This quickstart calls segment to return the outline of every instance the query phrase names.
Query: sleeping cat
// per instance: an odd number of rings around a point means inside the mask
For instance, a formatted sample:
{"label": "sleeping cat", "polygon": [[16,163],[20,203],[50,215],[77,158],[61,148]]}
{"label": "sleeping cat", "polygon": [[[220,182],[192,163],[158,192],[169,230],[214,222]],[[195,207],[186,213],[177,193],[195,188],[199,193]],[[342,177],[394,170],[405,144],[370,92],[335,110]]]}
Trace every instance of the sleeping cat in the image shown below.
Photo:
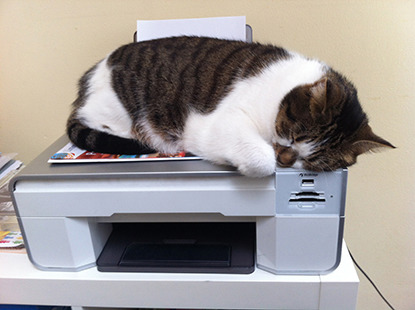
{"label": "sleeping cat", "polygon": [[138,154],[151,152],[174,153],[184,150],[215,163],[233,165],[244,175],[259,177],[269,175],[275,171],[276,166],[301,168],[317,171],[328,171],[354,164],[358,155],[379,147],[393,147],[390,143],[374,134],[368,124],[368,120],[359,103],[356,89],[348,80],[325,64],[275,46],[201,37],[174,37],[134,43],[120,47],[84,74],[79,83],[79,92],[67,124],[67,133],[71,141],[80,148],[97,152],[119,154]]}

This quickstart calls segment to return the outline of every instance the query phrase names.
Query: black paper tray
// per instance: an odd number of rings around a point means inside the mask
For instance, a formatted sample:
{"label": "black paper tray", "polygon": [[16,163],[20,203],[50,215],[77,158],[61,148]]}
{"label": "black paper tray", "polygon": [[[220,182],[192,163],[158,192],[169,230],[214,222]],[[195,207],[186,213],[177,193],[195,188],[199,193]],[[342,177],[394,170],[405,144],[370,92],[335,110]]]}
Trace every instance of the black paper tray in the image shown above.
{"label": "black paper tray", "polygon": [[115,223],[113,227],[113,231],[97,261],[98,270],[105,272],[167,272],[190,273],[230,273],[247,274],[254,271],[255,237],[255,223],[126,223]]}

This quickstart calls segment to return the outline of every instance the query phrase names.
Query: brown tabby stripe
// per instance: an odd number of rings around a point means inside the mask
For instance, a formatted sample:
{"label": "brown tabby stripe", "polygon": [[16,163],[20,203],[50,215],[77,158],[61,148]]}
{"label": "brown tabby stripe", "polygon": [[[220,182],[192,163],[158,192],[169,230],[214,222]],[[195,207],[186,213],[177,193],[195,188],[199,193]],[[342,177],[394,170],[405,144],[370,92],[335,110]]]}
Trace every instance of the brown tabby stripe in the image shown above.
{"label": "brown tabby stripe", "polygon": [[[134,71],[136,75],[127,75],[123,77],[114,78],[114,87],[129,112],[135,110],[138,106],[160,104],[165,107],[168,103],[175,106],[184,102],[191,103],[196,110],[203,113],[212,111],[217,103],[227,92],[229,87],[240,71],[245,76],[258,73],[254,68],[256,60],[260,60],[264,63],[283,57],[287,57],[288,53],[283,49],[235,41],[230,43],[227,41],[204,38],[177,38],[136,43],[122,47],[113,53],[107,62],[111,66],[124,66]],[[125,82],[126,78],[140,81],[137,86],[141,91],[136,94],[139,98],[120,94],[125,92],[134,84]],[[159,122],[163,121],[163,116],[152,116]],[[176,68],[171,68],[172,64]]]}
{"label": "brown tabby stripe", "polygon": [[316,161],[321,157],[320,155],[325,153],[326,151],[325,149],[321,149],[313,153],[307,157],[307,161],[310,163],[312,163]]}
{"label": "brown tabby stripe", "polygon": [[223,59],[220,63],[218,63],[213,73],[212,82],[205,98],[205,106],[208,106],[211,101],[216,101],[225,94],[227,93],[229,86],[235,78],[236,72],[238,68],[237,64],[245,59],[238,57],[237,58],[238,54],[243,54],[244,51],[252,47],[249,45],[244,45],[234,50],[228,51],[228,54]]}
{"label": "brown tabby stripe", "polygon": [[[204,113],[212,111],[214,109],[214,105],[206,105],[207,100],[206,91],[212,80],[212,67],[214,64],[215,59],[221,59],[223,50],[227,45],[225,41],[212,46],[203,53],[200,54],[199,57],[194,59],[195,64],[197,63],[196,67],[193,74],[194,81],[193,90],[191,96],[192,103],[199,103],[193,107],[200,112],[204,112]],[[203,107],[200,103],[205,102],[205,104]],[[211,101],[213,103],[213,97]]]}
{"label": "brown tabby stripe", "polygon": [[295,137],[295,142],[302,142],[306,140],[313,140],[311,139],[310,138],[310,137],[306,135],[302,135],[302,136]]}
{"label": "brown tabby stripe", "polygon": [[[198,102],[199,98],[198,94],[199,94],[201,90],[201,86],[200,73],[204,62],[207,61],[208,57],[211,57],[216,50],[221,49],[219,48],[225,44],[221,44],[218,46],[214,46],[206,50],[205,46],[209,44],[210,40],[207,38],[202,38],[191,55],[191,60],[180,74],[179,80],[180,86],[176,93],[175,99],[172,103],[177,104],[181,99],[187,102]],[[196,68],[194,64],[198,64]],[[186,79],[186,83],[184,82]]]}
{"label": "brown tabby stripe", "polygon": [[270,62],[275,61],[279,59],[284,59],[289,57],[289,53],[285,50],[281,48],[272,47],[268,47],[264,49],[263,48],[262,52],[253,54],[255,55],[251,58],[245,67],[242,73],[242,77],[248,77],[256,74],[266,67]]}
{"label": "brown tabby stripe", "polygon": [[293,113],[292,114],[291,108],[291,104],[287,104],[286,112],[286,116],[290,121],[294,123],[298,121],[297,120]]}

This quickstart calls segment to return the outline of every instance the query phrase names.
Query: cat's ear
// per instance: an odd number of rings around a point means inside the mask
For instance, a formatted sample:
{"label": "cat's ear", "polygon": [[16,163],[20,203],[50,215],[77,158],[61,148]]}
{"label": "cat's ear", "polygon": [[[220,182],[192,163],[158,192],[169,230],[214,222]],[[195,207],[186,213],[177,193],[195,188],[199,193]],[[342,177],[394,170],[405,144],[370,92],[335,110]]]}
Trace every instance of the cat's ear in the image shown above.
{"label": "cat's ear", "polygon": [[321,113],[325,111],[327,106],[327,87],[328,79],[325,77],[316,82],[310,86],[309,90],[310,96],[310,109],[313,116],[314,116]]}
{"label": "cat's ear", "polygon": [[320,122],[328,122],[331,118],[331,111],[329,108],[328,91],[329,83],[331,83],[327,77],[323,77],[323,78],[319,80],[310,86],[309,90],[310,98],[310,112],[313,119]]}
{"label": "cat's ear", "polygon": [[333,110],[328,95],[328,88],[330,88],[330,98],[332,98],[335,93],[334,91],[338,91],[338,87],[326,77],[324,77],[312,84],[308,84],[300,87],[294,92],[290,92],[291,108],[292,114],[299,120],[304,122],[311,121],[320,124],[325,124],[331,121]]}
{"label": "cat's ear", "polygon": [[392,144],[380,137],[373,133],[372,129],[369,125],[365,124],[359,129],[357,133],[354,141],[351,146],[353,152],[356,156],[364,153],[376,150],[383,148],[396,148]]}
{"label": "cat's ear", "polygon": [[335,106],[342,96],[341,88],[338,87],[335,82],[326,77],[324,77],[309,86],[310,104],[310,111],[311,115],[315,121],[322,123],[326,123],[331,121],[333,112],[333,106]]}

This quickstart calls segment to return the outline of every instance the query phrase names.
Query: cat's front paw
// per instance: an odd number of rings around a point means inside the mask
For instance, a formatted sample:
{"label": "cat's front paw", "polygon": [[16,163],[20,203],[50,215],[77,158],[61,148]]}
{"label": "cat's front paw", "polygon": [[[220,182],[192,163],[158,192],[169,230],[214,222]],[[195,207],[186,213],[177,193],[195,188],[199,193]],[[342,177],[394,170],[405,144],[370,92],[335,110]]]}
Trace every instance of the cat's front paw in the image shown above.
{"label": "cat's front paw", "polygon": [[273,174],[275,171],[275,164],[273,165],[242,165],[238,166],[238,170],[244,175],[245,175],[249,177],[258,177],[258,178],[267,176]]}
{"label": "cat's front paw", "polygon": [[263,154],[263,156],[259,156],[256,154],[255,158],[247,158],[241,162],[237,166],[238,170],[244,175],[251,177],[264,177],[270,175],[274,173],[276,168],[276,160],[273,152],[269,154]]}

